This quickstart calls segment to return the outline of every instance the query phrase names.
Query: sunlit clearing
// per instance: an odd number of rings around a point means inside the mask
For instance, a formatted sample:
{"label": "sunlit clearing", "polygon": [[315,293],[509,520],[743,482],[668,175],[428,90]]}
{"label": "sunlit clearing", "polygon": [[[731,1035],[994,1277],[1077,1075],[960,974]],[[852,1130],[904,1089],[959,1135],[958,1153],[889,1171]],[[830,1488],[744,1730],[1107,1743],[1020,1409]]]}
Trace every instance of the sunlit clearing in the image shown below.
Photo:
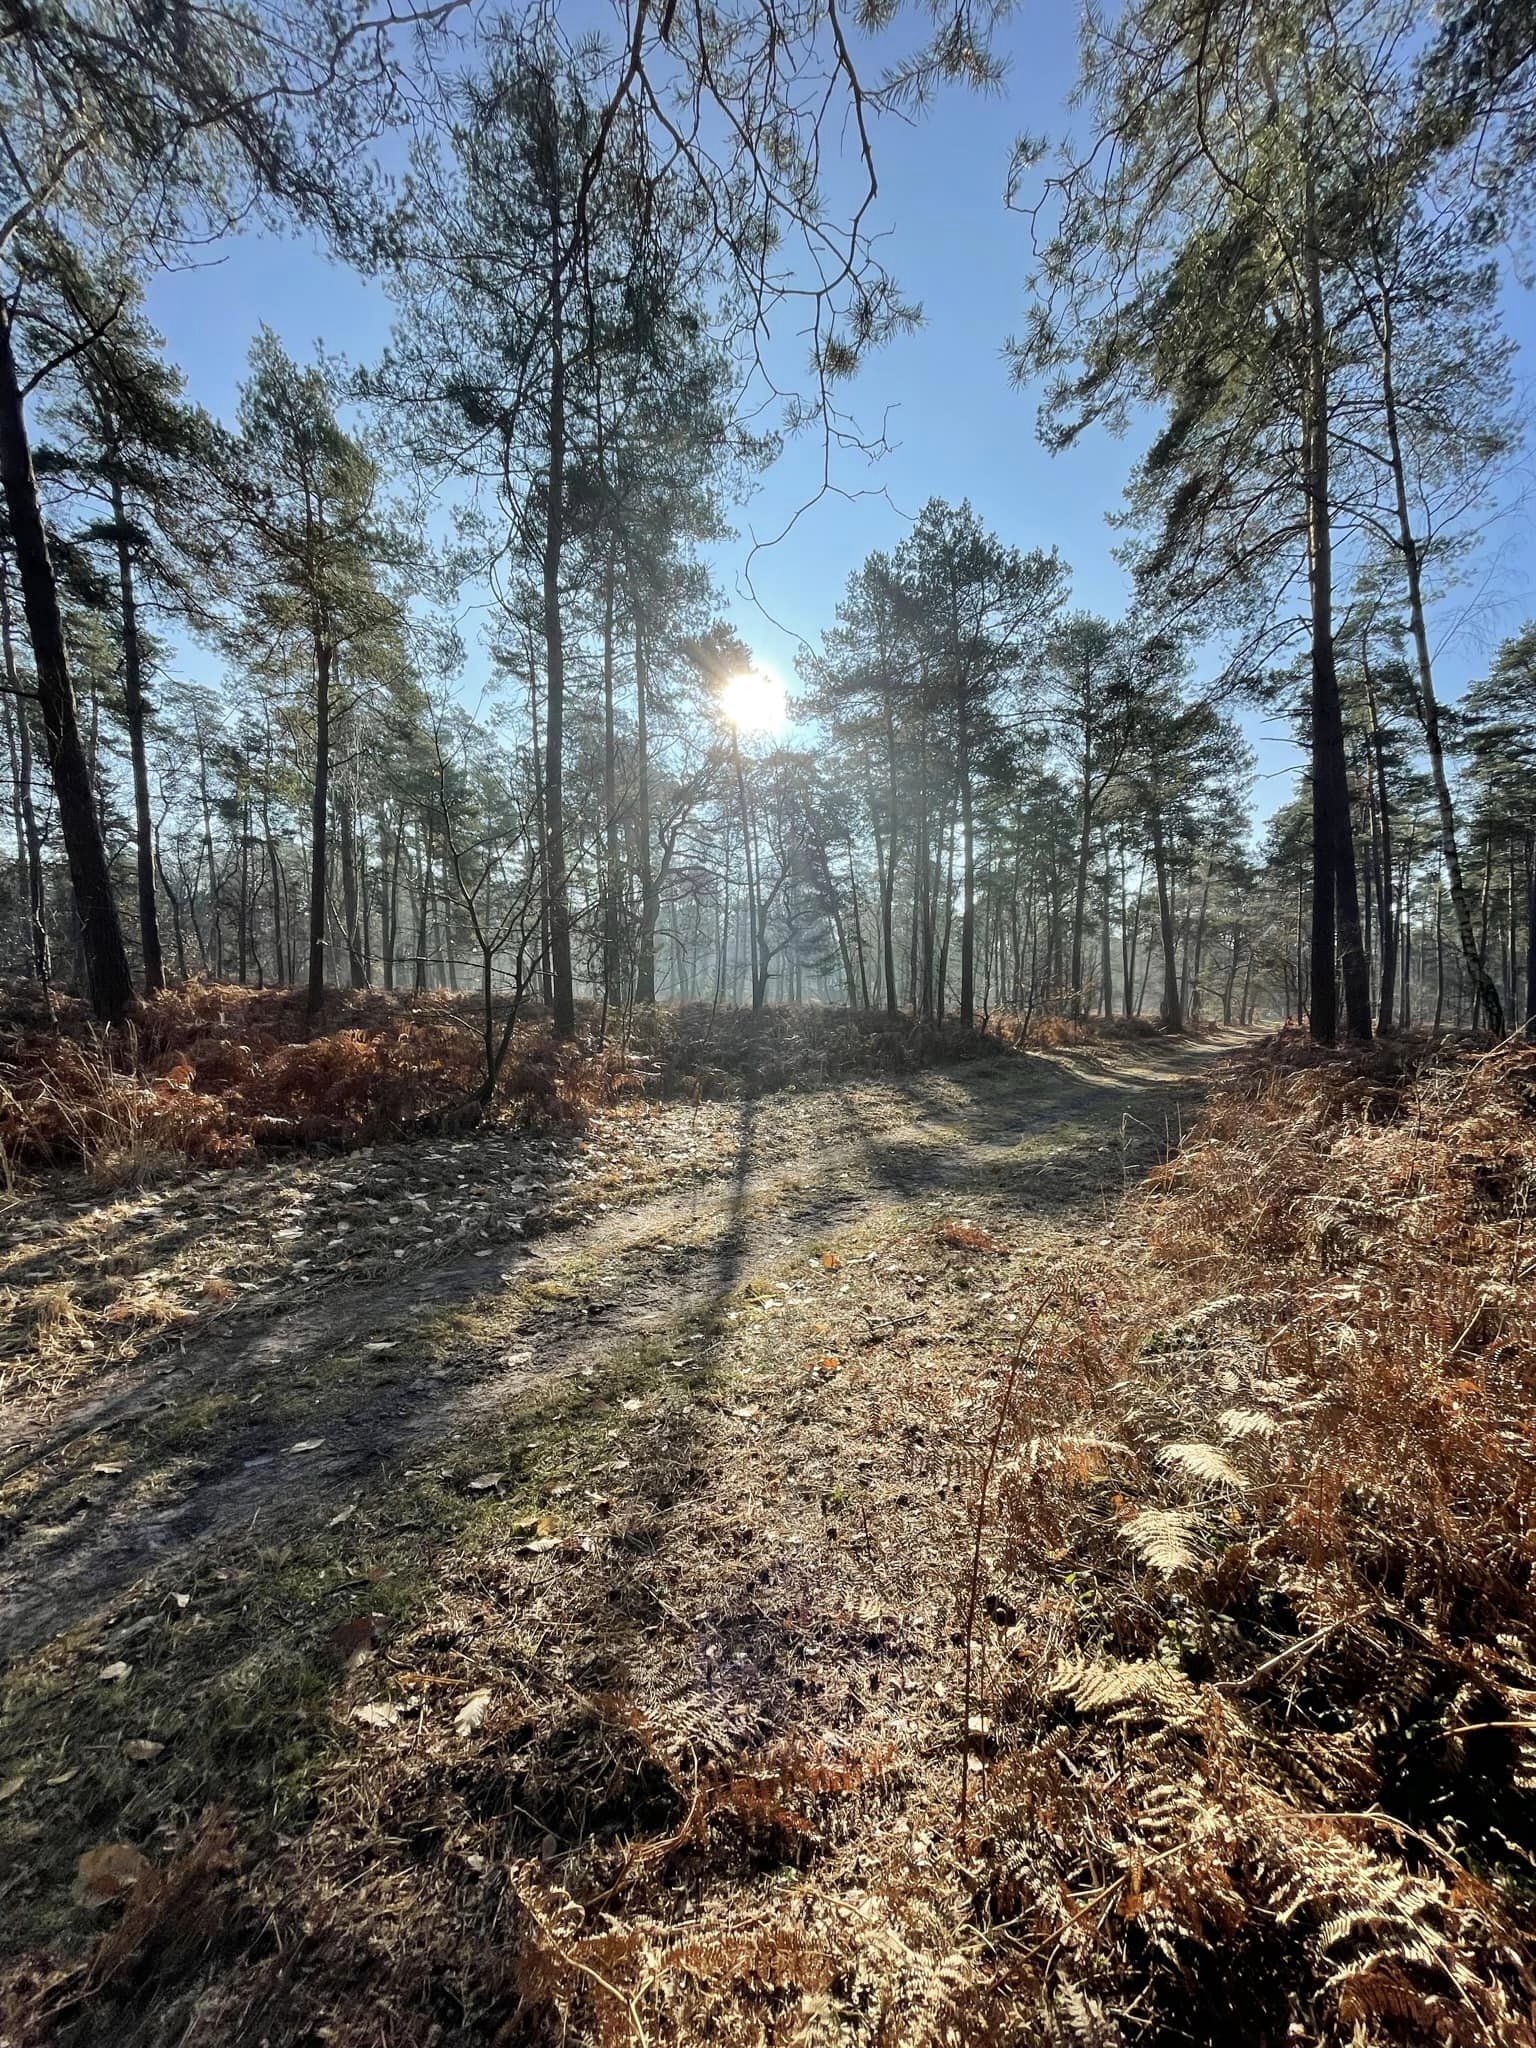
{"label": "sunlit clearing", "polygon": [[782,729],[786,721],[786,695],[782,682],[764,669],[755,668],[739,672],[728,679],[721,688],[720,705],[722,716],[739,732],[775,733]]}

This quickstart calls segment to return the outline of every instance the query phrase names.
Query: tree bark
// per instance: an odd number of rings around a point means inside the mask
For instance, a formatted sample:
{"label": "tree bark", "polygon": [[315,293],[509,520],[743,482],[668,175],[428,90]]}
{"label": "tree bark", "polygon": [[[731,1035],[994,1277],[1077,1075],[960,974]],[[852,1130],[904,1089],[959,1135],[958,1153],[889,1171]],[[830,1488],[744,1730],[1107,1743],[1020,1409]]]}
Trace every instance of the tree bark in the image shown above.
{"label": "tree bark", "polygon": [[16,790],[23,877],[23,898],[33,969],[44,990],[49,985],[50,969],[42,847],[33,788],[33,760],[29,709],[18,684],[11,615],[8,559],[0,555],[0,650],[7,689],[13,694],[16,711]]}
{"label": "tree bark", "polygon": [[564,349],[564,238],[560,193],[556,110],[550,93],[547,167],[549,222],[549,312],[551,347],[549,370],[548,456],[542,570],[543,626],[546,650],[545,848],[547,857],[553,1026],[558,1037],[573,1037],[575,1022],[568,879],[566,866],[563,809],[563,734],[565,651],[560,585],[564,530],[564,492],[566,457],[566,369]]}
{"label": "tree bark", "polygon": [[0,472],[33,655],[38,694],[60,826],[69,865],[80,944],[91,1005],[97,1016],[112,1024],[123,1021],[133,1000],[133,986],[96,799],[80,728],[55,575],[33,469],[9,316],[0,306]]}
{"label": "tree bark", "polygon": [[962,907],[960,937],[959,1021],[962,1029],[974,1029],[974,940],[975,918],[974,825],[968,712],[962,704],[961,731],[961,767],[960,798],[962,849]]}
{"label": "tree bark", "polygon": [[1316,195],[1308,169],[1304,247],[1307,300],[1308,351],[1304,462],[1311,617],[1311,703],[1313,782],[1313,855],[1311,1036],[1327,1045],[1337,1041],[1339,1013],[1335,947],[1342,956],[1346,1027],[1351,1038],[1371,1038],[1369,977],[1364,953],[1332,618],[1333,586],[1330,480],[1331,433],[1325,314],[1316,223]]}
{"label": "tree bark", "polygon": [[311,813],[311,855],[306,1016],[313,1020],[323,1008],[325,989],[327,850],[330,759],[331,672],[334,656],[330,641],[321,633],[315,640],[315,763]]}
{"label": "tree bark", "polygon": [[603,668],[604,727],[603,782],[605,857],[603,904],[603,996],[605,1019],[608,1008],[620,1000],[619,980],[620,954],[620,861],[614,683],[615,643],[616,572],[611,549],[604,567]]}
{"label": "tree bark", "polygon": [[121,482],[114,476],[110,485],[119,581],[124,661],[124,707],[129,738],[132,781],[134,794],[137,894],[145,992],[152,993],[164,988],[164,969],[158,925],[154,866],[153,829],[146,753],[141,642],[138,627],[131,551]]}
{"label": "tree bark", "polygon": [[1174,1032],[1182,1032],[1184,1023],[1179,984],[1176,944],[1165,847],[1159,803],[1154,800],[1150,816],[1154,865],[1158,896],[1164,979],[1162,1015],[1167,1028]]}
{"label": "tree bark", "polygon": [[1419,688],[1420,710],[1435,791],[1446,877],[1463,958],[1490,1027],[1498,1036],[1504,1033],[1503,1007],[1473,930],[1471,907],[1464,884],[1444,750],[1423,601],[1421,556],[1410,515],[1395,382],[1394,335],[1390,290],[1377,268],[1381,315],[1378,325],[1384,412],[1400,546],[1409,601],[1410,622]]}
{"label": "tree bark", "polygon": [[367,987],[367,976],[360,931],[360,895],[358,873],[358,853],[355,809],[347,772],[344,740],[343,769],[337,785],[337,813],[344,935],[348,958],[348,986],[355,991]]}
{"label": "tree bark", "polygon": [[1082,969],[1089,869],[1092,808],[1091,769],[1085,742],[1079,814],[1070,961],[1070,1013],[1075,1020],[1081,1016],[1083,1007]]}
{"label": "tree bark", "polygon": [[643,625],[637,609],[634,626],[634,653],[636,690],[637,822],[641,892],[641,912],[637,951],[635,999],[638,1004],[654,1005],[656,998],[656,933],[660,896],[653,864],[649,753],[649,672]]}
{"label": "tree bark", "polygon": [[1380,840],[1379,888],[1381,935],[1381,978],[1378,1002],[1378,1030],[1388,1032],[1394,1027],[1398,934],[1393,867],[1394,851],[1391,812],[1385,766],[1385,751],[1374,684],[1367,651],[1362,649],[1362,665],[1371,727],[1370,744],[1376,790],[1376,810]]}

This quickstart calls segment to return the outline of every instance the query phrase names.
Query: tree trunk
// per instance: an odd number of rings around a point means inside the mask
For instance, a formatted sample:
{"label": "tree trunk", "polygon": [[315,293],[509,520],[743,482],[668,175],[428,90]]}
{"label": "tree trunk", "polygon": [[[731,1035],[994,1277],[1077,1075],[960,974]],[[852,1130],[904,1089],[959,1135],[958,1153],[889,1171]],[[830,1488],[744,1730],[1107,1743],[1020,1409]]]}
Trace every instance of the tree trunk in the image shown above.
{"label": "tree trunk", "polygon": [[1409,600],[1410,627],[1415,653],[1421,715],[1434,784],[1447,881],[1464,961],[1489,1025],[1496,1035],[1504,1034],[1503,1007],[1474,935],[1470,905],[1463,879],[1424,612],[1421,555],[1410,517],[1395,387],[1394,333],[1390,291],[1377,271],[1381,293],[1379,330],[1384,414],[1393,479],[1399,539]]}
{"label": "tree trunk", "polygon": [[620,932],[619,902],[620,862],[614,686],[615,636],[615,565],[610,551],[604,570],[603,661],[604,732],[603,781],[605,856],[603,911],[603,999],[605,1019],[609,1006],[619,1002]]}
{"label": "tree trunk", "polygon": [[1208,863],[1204,879],[1201,899],[1196,921],[1188,988],[1188,998],[1185,1004],[1186,1017],[1198,1019],[1202,1014],[1200,979],[1208,920],[1208,909],[1212,883],[1211,869]]}
{"label": "tree trunk", "polygon": [[1104,853],[1101,908],[1101,945],[1102,959],[1101,1014],[1107,1019],[1114,1014],[1114,997],[1112,938],[1112,872],[1106,838]]}
{"label": "tree trunk", "polygon": [[1078,827],[1078,840],[1071,939],[1070,990],[1070,1013],[1074,1019],[1080,1018],[1083,1007],[1083,947],[1089,870],[1092,805],[1092,794],[1089,762],[1085,750]]}
{"label": "tree trunk", "polygon": [[11,616],[8,559],[0,555],[0,643],[6,687],[13,694],[16,711],[16,789],[23,877],[23,901],[34,973],[46,991],[51,976],[46,917],[45,886],[40,832],[33,789],[33,760],[29,709],[18,684]]}
{"label": "tree trunk", "polygon": [[69,865],[80,944],[91,1005],[97,1016],[111,1023],[122,1022],[133,1000],[132,978],[114,895],[101,822],[80,730],[56,581],[32,463],[9,315],[0,306],[0,472],[33,654],[37,688],[59,820]]}
{"label": "tree trunk", "polygon": [[894,895],[898,831],[898,782],[894,711],[887,677],[882,698],[886,745],[888,820],[888,848],[881,883],[880,923],[887,1014],[894,1019],[900,1011],[896,980],[893,922]]}
{"label": "tree trunk", "polygon": [[1243,936],[1241,924],[1234,923],[1231,936],[1231,955],[1228,974],[1223,991],[1223,1025],[1229,1028],[1233,1022],[1232,1009]]}
{"label": "tree trunk", "polygon": [[157,828],[155,838],[155,855],[158,879],[171,913],[178,977],[184,981],[189,978],[179,898],[166,872]]}
{"label": "tree trunk", "polygon": [[[549,313],[551,344],[548,406],[549,438],[542,568],[542,602],[547,688],[545,771],[545,848],[547,857],[553,1026],[558,1037],[573,1037],[575,1021],[569,901],[563,818],[563,734],[565,651],[560,585],[564,530],[564,491],[566,460],[566,404],[564,343],[564,236],[557,164],[558,140],[551,133],[549,185]],[[552,94],[549,115],[552,127],[557,118]]]}
{"label": "tree trunk", "polygon": [[1169,1030],[1181,1033],[1183,1029],[1183,1015],[1180,997],[1175,932],[1168,878],[1167,863],[1159,804],[1154,800],[1150,818],[1154,865],[1158,896],[1163,960],[1164,988],[1161,1008],[1163,1019]]}
{"label": "tree trunk", "polygon": [[1378,1005],[1378,1030],[1388,1033],[1394,1025],[1397,964],[1397,923],[1393,866],[1394,853],[1391,812],[1386,775],[1384,739],[1367,649],[1362,648],[1362,665],[1371,727],[1370,744],[1376,791],[1376,808],[1380,838],[1379,888],[1381,935],[1381,977]]}
{"label": "tree trunk", "polygon": [[323,1008],[325,989],[327,850],[329,790],[332,645],[324,635],[315,636],[315,760],[311,815],[311,855],[306,1016],[313,1021]]}
{"label": "tree trunk", "polygon": [[962,690],[960,709],[959,756],[962,851],[962,909],[960,935],[959,1023],[962,1029],[974,1029],[974,937],[975,915],[974,862],[974,829],[970,747],[969,710],[966,691]]}
{"label": "tree trunk", "polygon": [[642,622],[637,612],[634,629],[634,651],[636,690],[637,822],[641,891],[641,915],[637,949],[635,1001],[650,1006],[656,1002],[656,933],[660,896],[653,871],[649,754],[649,674]]}
{"label": "tree trunk", "polygon": [[359,894],[356,825],[352,795],[347,786],[347,777],[344,772],[338,787],[337,811],[342,888],[344,935],[348,958],[348,985],[354,992],[368,986],[359,930]]}
{"label": "tree trunk", "polygon": [[142,682],[142,650],[139,636],[130,544],[121,484],[114,475],[111,492],[119,580],[124,662],[124,707],[129,739],[135,818],[137,892],[145,992],[152,993],[164,988],[164,971],[157,916],[152,821],[145,741],[145,709]]}
{"label": "tree trunk", "polygon": [[1333,583],[1330,478],[1331,431],[1324,303],[1315,216],[1315,190],[1308,170],[1304,257],[1308,306],[1308,364],[1304,452],[1311,619],[1311,705],[1313,781],[1313,855],[1311,1035],[1318,1043],[1333,1044],[1338,1036],[1338,994],[1335,946],[1343,956],[1345,1024],[1351,1038],[1371,1038],[1369,980],[1362,942],[1358,886],[1332,622]]}

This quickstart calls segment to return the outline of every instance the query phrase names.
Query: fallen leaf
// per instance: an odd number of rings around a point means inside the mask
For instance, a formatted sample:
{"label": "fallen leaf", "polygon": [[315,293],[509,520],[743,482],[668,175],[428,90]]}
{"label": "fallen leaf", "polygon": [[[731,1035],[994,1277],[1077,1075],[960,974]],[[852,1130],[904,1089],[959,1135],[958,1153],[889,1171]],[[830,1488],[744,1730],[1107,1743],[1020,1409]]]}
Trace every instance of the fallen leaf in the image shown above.
{"label": "fallen leaf", "polygon": [[484,1721],[491,1698],[490,1689],[480,1689],[468,1696],[462,1703],[455,1717],[454,1725],[455,1733],[461,1737],[467,1736],[479,1728]]}
{"label": "fallen leaf", "polygon": [[560,1548],[562,1540],[559,1536],[548,1536],[531,1539],[517,1546],[517,1554],[526,1555],[539,1555]]}
{"label": "fallen leaf", "polygon": [[120,1463],[97,1463],[91,1468],[94,1474],[102,1476],[117,1476],[123,1473],[125,1467]]}
{"label": "fallen leaf", "polygon": [[382,1729],[392,1728],[398,1724],[401,1710],[396,1706],[385,1702],[369,1702],[353,1708],[351,1718],[366,1726]]}
{"label": "fallen leaf", "polygon": [[497,1471],[480,1474],[467,1481],[469,1492],[482,1492],[494,1490],[500,1485],[505,1476],[504,1472]]}
{"label": "fallen leaf", "polygon": [[80,1902],[89,1908],[96,1909],[120,1897],[152,1873],[153,1866],[136,1847],[128,1843],[105,1843],[83,1853],[77,1861],[76,1892]]}
{"label": "fallen leaf", "polygon": [[102,1681],[115,1683],[125,1681],[130,1675],[132,1667],[126,1661],[118,1660],[101,1668],[99,1675]]}
{"label": "fallen leaf", "polygon": [[165,1745],[158,1741],[142,1738],[127,1740],[122,1745],[122,1753],[132,1761],[142,1763],[152,1761],[163,1752]]}
{"label": "fallen leaf", "polygon": [[345,1664],[354,1663],[375,1646],[378,1636],[380,1618],[370,1612],[357,1615],[331,1629],[326,1639],[333,1652]]}
{"label": "fallen leaf", "polygon": [[324,1446],[325,1439],[306,1439],[295,1443],[289,1448],[292,1454],[303,1454],[312,1452]]}
{"label": "fallen leaf", "polygon": [[25,1776],[17,1776],[0,1783],[0,1804],[8,1801],[22,1789],[26,1781]]}
{"label": "fallen leaf", "polygon": [[620,1404],[625,1412],[638,1412],[642,1407],[642,1400],[637,1397],[629,1397]]}
{"label": "fallen leaf", "polygon": [[821,1267],[828,1272],[834,1272],[840,1269],[842,1262],[840,1257],[835,1253],[829,1251],[821,1257]]}

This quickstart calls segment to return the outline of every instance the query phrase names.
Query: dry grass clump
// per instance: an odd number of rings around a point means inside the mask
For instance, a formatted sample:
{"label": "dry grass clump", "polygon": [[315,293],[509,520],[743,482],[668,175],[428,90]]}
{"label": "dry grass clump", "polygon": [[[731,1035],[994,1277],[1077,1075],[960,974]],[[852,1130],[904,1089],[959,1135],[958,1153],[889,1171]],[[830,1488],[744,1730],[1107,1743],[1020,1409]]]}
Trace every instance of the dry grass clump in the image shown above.
{"label": "dry grass clump", "polygon": [[988,1541],[985,1708],[1000,1747],[980,1813],[990,1839],[978,1909],[996,1931],[996,1986],[1033,2002],[1057,2037],[1102,2041],[1530,2042],[1536,1909],[1536,1255],[1527,1218],[1536,1184],[1536,1048],[1436,1052],[1421,1043],[1360,1058],[1273,1048],[1238,1067],[1139,1212],[1140,1254],[1123,1273],[1058,1279],[1050,1333],[1011,1399]]}

